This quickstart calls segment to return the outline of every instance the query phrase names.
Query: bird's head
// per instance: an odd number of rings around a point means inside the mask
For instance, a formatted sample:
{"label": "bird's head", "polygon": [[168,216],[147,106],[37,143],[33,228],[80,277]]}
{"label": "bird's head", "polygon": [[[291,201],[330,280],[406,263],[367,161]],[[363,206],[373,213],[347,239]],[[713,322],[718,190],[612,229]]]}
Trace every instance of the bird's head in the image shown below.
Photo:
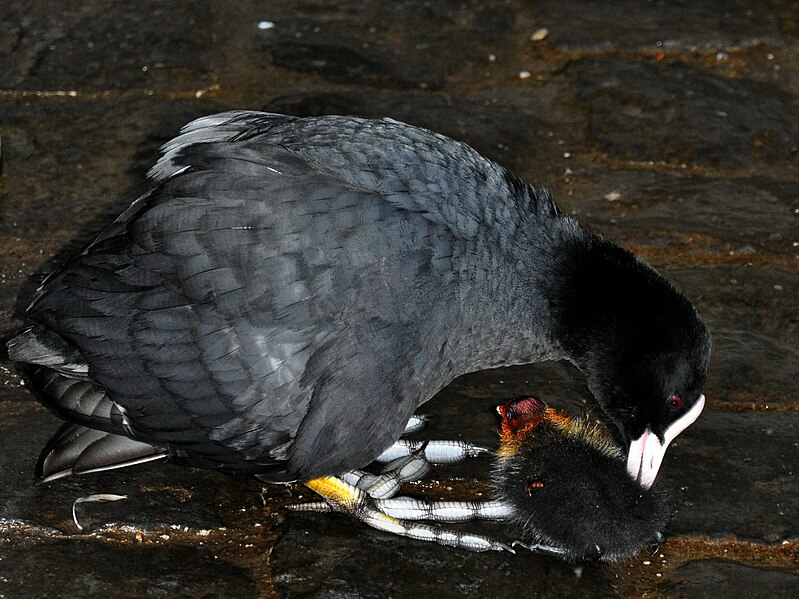
{"label": "bird's head", "polygon": [[705,404],[704,389],[710,353],[710,335],[695,308],[685,296],[647,264],[632,254],[607,242],[598,240],[571,262],[567,288],[562,293],[559,305],[559,337],[566,353],[585,375],[589,387],[606,414],[615,425],[620,439],[628,449],[627,465],[629,474],[647,488],[654,482],[669,443],[698,418]]}
{"label": "bird's head", "polygon": [[652,486],[670,442],[698,418],[705,404],[704,388],[708,352],[699,350],[695,352],[656,353],[637,357],[631,355],[622,363],[607,360],[602,370],[593,369],[588,375],[589,385],[608,416],[615,423],[620,438],[628,449],[627,464],[629,474],[646,487]]}

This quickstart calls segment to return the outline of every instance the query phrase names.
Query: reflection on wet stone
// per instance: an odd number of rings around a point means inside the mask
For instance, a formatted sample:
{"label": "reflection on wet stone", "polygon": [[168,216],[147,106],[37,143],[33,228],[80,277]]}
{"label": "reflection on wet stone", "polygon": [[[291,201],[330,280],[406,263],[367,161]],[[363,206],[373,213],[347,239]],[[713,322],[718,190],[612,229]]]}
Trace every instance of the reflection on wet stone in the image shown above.
{"label": "reflection on wet stone", "polygon": [[689,564],[678,569],[672,582],[664,586],[664,590],[676,596],[703,599],[714,599],[720,597],[737,596],[749,599],[790,599],[799,595],[799,575],[795,572],[764,571],[732,562],[719,560],[708,560]]}
{"label": "reflection on wet stone", "polygon": [[[592,564],[579,569],[579,573],[571,566],[555,559],[528,555],[509,556],[500,553],[474,554],[463,552],[452,553],[428,544],[416,543],[362,528],[354,530],[350,519],[290,516],[286,524],[286,530],[273,551],[273,574],[276,586],[282,597],[323,597],[338,596],[411,598],[430,594],[444,598],[470,596],[511,596],[517,592],[520,584],[529,585],[532,597],[557,597],[561,596],[586,597],[611,595],[611,587],[603,575],[604,566]],[[524,584],[518,578],[520,570],[524,572]]]}
{"label": "reflection on wet stone", "polygon": [[0,588],[0,595],[8,597],[34,597],[41,598],[74,597],[160,597],[222,599],[228,597],[255,598],[259,596],[257,586],[248,576],[245,570],[215,559],[207,550],[181,547],[161,548],[142,548],[127,544],[104,543],[96,541],[42,541],[4,550],[5,543],[0,542],[2,553]]}

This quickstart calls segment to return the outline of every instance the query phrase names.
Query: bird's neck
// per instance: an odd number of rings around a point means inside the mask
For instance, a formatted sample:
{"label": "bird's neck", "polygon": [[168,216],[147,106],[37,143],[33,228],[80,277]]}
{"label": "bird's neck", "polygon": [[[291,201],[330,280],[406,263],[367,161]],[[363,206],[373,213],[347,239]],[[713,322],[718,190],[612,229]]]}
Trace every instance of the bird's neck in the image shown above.
{"label": "bird's neck", "polygon": [[482,254],[476,252],[478,266],[472,272],[463,312],[463,328],[472,339],[469,369],[473,370],[554,359],[565,359],[575,364],[587,377],[589,385],[605,379],[602,363],[629,344],[627,338],[638,323],[647,320],[648,306],[654,306],[660,297],[667,294],[671,286],[650,267],[631,253],[583,229],[572,218],[560,214],[546,221],[517,227],[516,239],[506,241],[501,250],[497,244],[483,243]]}
{"label": "bird's neck", "polygon": [[564,346],[559,336],[563,328],[558,320],[561,316],[557,307],[571,291],[562,285],[567,278],[567,261],[577,240],[589,235],[573,220],[561,214],[546,221],[517,227],[515,239],[505,240],[503,246],[484,242],[475,253],[477,266],[471,270],[462,311],[463,318],[461,329],[470,341],[466,369],[470,371],[550,360],[575,358]]}

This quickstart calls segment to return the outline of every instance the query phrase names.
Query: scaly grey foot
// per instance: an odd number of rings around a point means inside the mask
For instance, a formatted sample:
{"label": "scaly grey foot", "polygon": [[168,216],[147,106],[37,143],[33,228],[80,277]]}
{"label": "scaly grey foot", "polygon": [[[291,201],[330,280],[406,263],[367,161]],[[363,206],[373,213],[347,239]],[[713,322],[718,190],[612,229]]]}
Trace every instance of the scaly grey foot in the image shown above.
{"label": "scaly grey foot", "polygon": [[371,474],[361,470],[354,470],[341,474],[342,479],[364,491],[372,498],[379,499],[394,497],[404,483],[419,480],[429,472],[430,465],[421,450],[408,456],[398,458],[386,464],[381,474],[377,475]]}
{"label": "scaly grey foot", "polygon": [[[450,464],[459,463],[471,457],[476,457],[490,453],[491,449],[463,441],[449,440],[436,440],[414,441],[401,439],[385,450],[375,461],[382,463],[391,462],[396,459],[409,456],[417,452],[424,447],[425,455],[428,461],[434,464]],[[423,414],[412,416],[407,423],[401,436],[405,436],[422,430],[434,419],[429,415]]]}
{"label": "scaly grey foot", "polygon": [[[305,484],[322,497],[323,501],[287,506],[293,511],[333,512],[346,513],[376,529],[423,541],[429,541],[477,552],[496,550],[514,551],[506,544],[483,536],[417,523],[422,520],[445,522],[459,522],[477,519],[502,520],[510,516],[510,507],[497,501],[433,502],[407,497],[395,497],[404,483],[419,480],[429,472],[431,463],[444,464],[458,463],[466,459],[490,453],[489,449],[465,442],[445,440],[427,441],[414,441],[400,440],[384,452],[376,461],[386,464],[380,474],[372,474],[362,470],[353,470],[342,473],[339,477],[324,477],[310,481]],[[430,419],[425,416],[413,416],[408,423],[403,434],[421,431]]]}
{"label": "scaly grey foot", "polygon": [[349,514],[375,529],[414,539],[436,543],[477,552],[502,550],[515,552],[510,546],[481,535],[443,529],[407,520],[395,518],[381,511],[376,505],[375,501],[363,490],[337,477],[322,477],[306,482],[307,486],[325,499],[324,503],[301,504],[288,507],[293,511],[332,511]]}
{"label": "scaly grey foot", "polygon": [[461,522],[475,520],[505,520],[511,516],[511,507],[503,502],[493,500],[489,501],[437,501],[433,502],[422,499],[401,496],[385,499],[379,499],[375,501],[375,505],[386,514],[399,519],[408,520],[423,520],[441,522]]}
{"label": "scaly grey foot", "polygon": [[466,459],[491,453],[490,449],[464,441],[448,440],[413,441],[400,439],[384,451],[375,461],[382,463],[389,462],[398,458],[408,456],[424,447],[424,454],[427,460],[434,464],[449,464],[460,463]]}

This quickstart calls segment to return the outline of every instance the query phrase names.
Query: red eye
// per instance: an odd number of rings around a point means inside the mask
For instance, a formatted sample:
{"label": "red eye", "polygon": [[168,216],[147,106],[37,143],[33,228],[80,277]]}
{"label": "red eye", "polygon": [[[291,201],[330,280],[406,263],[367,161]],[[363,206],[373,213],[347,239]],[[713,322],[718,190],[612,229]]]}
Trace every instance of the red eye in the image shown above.
{"label": "red eye", "polygon": [[527,494],[531,496],[536,489],[540,489],[544,488],[544,483],[539,480],[528,481],[527,488]]}
{"label": "red eye", "polygon": [[667,401],[667,405],[669,409],[675,411],[680,409],[682,405],[682,401],[678,396],[673,396]]}

